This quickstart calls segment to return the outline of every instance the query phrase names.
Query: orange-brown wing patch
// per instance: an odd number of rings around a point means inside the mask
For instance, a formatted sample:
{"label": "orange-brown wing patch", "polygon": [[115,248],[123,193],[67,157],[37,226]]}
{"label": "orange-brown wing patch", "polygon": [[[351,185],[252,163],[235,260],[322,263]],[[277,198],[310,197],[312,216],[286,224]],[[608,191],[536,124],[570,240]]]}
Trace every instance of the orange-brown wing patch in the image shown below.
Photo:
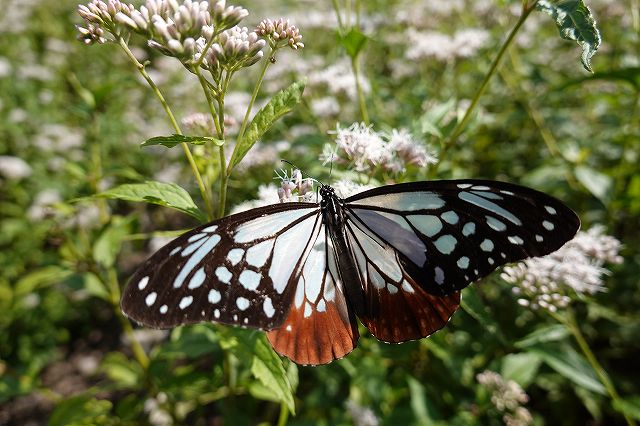
{"label": "orange-brown wing patch", "polygon": [[392,343],[398,343],[427,337],[445,326],[454,312],[458,309],[460,301],[460,293],[458,292],[442,297],[429,294],[406,275],[403,285],[392,293],[387,287],[380,289],[371,286],[366,296],[366,312],[360,319],[370,332],[381,341]]}

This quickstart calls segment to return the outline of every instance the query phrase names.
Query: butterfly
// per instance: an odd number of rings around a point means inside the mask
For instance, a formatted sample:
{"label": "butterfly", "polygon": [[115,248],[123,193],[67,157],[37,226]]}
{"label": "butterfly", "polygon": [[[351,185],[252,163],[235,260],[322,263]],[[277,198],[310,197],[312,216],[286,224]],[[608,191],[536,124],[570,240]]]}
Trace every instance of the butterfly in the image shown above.
{"label": "butterfly", "polygon": [[426,337],[444,327],[459,306],[461,290],[506,263],[551,253],[573,238],[581,225],[577,215],[557,199],[532,189],[504,182],[481,180],[442,180],[382,186],[342,199],[326,184],[319,188],[320,202],[290,202],[271,205],[228,216],[196,228],[173,240],[150,257],[134,274],[123,293],[121,308],[126,316],[143,325],[156,328],[167,328],[206,321],[262,329],[275,351],[299,364],[318,365],[343,357],[356,347],[359,335],[356,317],[379,341],[398,343]]}

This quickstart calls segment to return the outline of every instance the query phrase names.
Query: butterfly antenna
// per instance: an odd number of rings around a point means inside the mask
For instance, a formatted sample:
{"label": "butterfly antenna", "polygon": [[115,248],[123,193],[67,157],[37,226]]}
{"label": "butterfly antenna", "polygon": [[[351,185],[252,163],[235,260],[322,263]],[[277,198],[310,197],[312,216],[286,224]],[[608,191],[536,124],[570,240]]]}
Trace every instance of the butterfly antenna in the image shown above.
{"label": "butterfly antenna", "polygon": [[294,164],[287,160],[281,158],[281,162],[283,162],[298,170],[302,173],[302,175],[316,183],[320,185],[325,186],[325,184],[319,180],[311,176],[303,170]]}

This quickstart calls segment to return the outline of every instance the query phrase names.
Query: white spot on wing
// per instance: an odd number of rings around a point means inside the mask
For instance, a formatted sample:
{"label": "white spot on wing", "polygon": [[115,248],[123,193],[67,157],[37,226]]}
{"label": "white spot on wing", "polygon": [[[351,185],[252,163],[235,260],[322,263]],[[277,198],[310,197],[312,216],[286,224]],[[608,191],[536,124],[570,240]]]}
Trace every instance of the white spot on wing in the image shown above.
{"label": "white spot on wing", "polygon": [[247,263],[253,266],[258,268],[263,266],[267,260],[271,253],[274,243],[274,239],[264,241],[251,247],[247,250],[246,259]]}
{"label": "white spot on wing", "polygon": [[367,268],[368,269],[369,277],[371,282],[375,288],[380,289],[384,288],[386,284],[385,280],[383,278],[373,266],[369,264]]}
{"label": "white spot on wing", "polygon": [[462,230],[463,235],[466,237],[467,237],[475,233],[476,226],[475,223],[471,222],[469,222],[465,224]]}
{"label": "white spot on wing", "polygon": [[510,242],[516,245],[522,245],[524,242],[522,238],[518,236],[509,236],[508,239]]}
{"label": "white spot on wing", "polygon": [[247,299],[243,297],[238,297],[236,300],[236,305],[239,309],[243,311],[249,308],[250,304],[250,301]]}
{"label": "white spot on wing", "polygon": [[304,317],[305,318],[306,318],[310,317],[312,312],[312,308],[309,302],[305,302]]}
{"label": "white spot on wing", "polygon": [[552,222],[544,220],[542,224],[543,224],[543,227],[549,231],[552,231],[555,227],[555,226]]}
{"label": "white spot on wing", "polygon": [[211,289],[208,294],[208,301],[212,304],[217,304],[221,299],[221,293],[218,291],[214,289]]}
{"label": "white spot on wing", "polygon": [[429,237],[435,236],[441,230],[443,226],[441,220],[437,216],[431,215],[411,215],[407,217],[413,226],[425,235]]}
{"label": "white spot on wing", "polygon": [[234,236],[235,243],[246,243],[257,239],[271,236],[279,232],[288,225],[300,218],[317,210],[317,208],[302,208],[304,209],[290,210],[261,217],[254,219],[243,224],[238,227]]}
{"label": "white spot on wing", "polygon": [[443,220],[449,224],[454,225],[458,223],[459,219],[458,215],[453,211],[448,211],[441,214],[442,221]]}
{"label": "white spot on wing", "polygon": [[438,238],[434,243],[434,244],[439,251],[444,254],[449,254],[453,252],[457,243],[456,239],[453,235],[445,234]]}
{"label": "white spot on wing", "polygon": [[219,309],[215,309],[214,312],[214,316],[216,319],[220,318],[220,311]]}
{"label": "white spot on wing", "polygon": [[390,294],[396,294],[398,292],[398,288],[394,285],[389,283],[388,285],[387,283],[387,290],[388,290]]}
{"label": "white spot on wing", "polygon": [[442,285],[444,282],[444,271],[439,267],[435,267],[434,269],[435,275],[434,277],[436,282],[438,285]]}
{"label": "white spot on wing", "polygon": [[186,278],[191,272],[202,260],[216,245],[221,239],[219,235],[215,235],[203,240],[204,242],[200,248],[191,256],[187,262],[180,271],[175,280],[173,284],[173,288],[180,288]]}
{"label": "white spot on wing", "polygon": [[186,296],[182,298],[179,304],[180,309],[184,310],[186,308],[191,305],[191,304],[193,301],[193,297],[191,296]]}
{"label": "white spot on wing", "polygon": [[461,189],[467,189],[471,187],[473,185],[471,184],[466,183],[462,184],[457,184],[457,187]]}
{"label": "white spot on wing", "polygon": [[204,267],[200,267],[202,268],[198,269],[189,282],[188,287],[190,289],[194,289],[199,287],[204,283],[206,276],[204,269]]}
{"label": "white spot on wing", "polygon": [[190,255],[195,251],[201,246],[203,245],[206,240],[207,239],[202,239],[197,241],[196,241],[185,247],[186,248],[182,251],[181,256],[185,257]]}
{"label": "white spot on wing", "polygon": [[215,274],[219,280],[220,281],[226,284],[230,284],[230,281],[232,277],[232,273],[224,266],[220,266],[216,269]]}
{"label": "white spot on wing", "polygon": [[234,266],[241,261],[244,254],[244,250],[240,248],[233,248],[235,249],[230,250],[228,254],[227,253],[227,258],[231,263]]}
{"label": "white spot on wing", "polygon": [[305,293],[306,299],[310,302],[315,303],[320,293],[322,283],[326,267],[325,257],[326,259],[325,237],[324,233],[319,235],[317,240],[309,254],[303,268],[303,272],[305,279]]}
{"label": "white spot on wing", "polygon": [[170,256],[176,255],[175,254],[178,252],[183,248],[180,246],[175,247],[170,253],[169,252]]}
{"label": "white spot on wing", "polygon": [[265,313],[265,314],[268,318],[272,318],[275,314],[275,310],[273,306],[271,298],[267,297],[264,300],[263,305],[263,309]]}
{"label": "white spot on wing", "polygon": [[556,209],[550,206],[545,206],[546,211],[550,214],[554,215],[558,213],[557,212]]}
{"label": "white spot on wing", "polygon": [[502,222],[497,219],[490,216],[486,216],[487,222],[490,228],[494,229],[493,230],[501,232],[506,230],[506,225]]}
{"label": "white spot on wing", "polygon": [[384,207],[392,206],[397,209],[405,211],[409,211],[438,209],[444,206],[445,202],[436,193],[425,191],[409,191],[411,192],[393,193],[374,196],[355,201],[352,203],[371,206]]}
{"label": "white spot on wing", "polygon": [[316,310],[319,312],[325,312],[326,310],[326,304],[324,300],[325,299],[321,299],[318,303],[316,307]]}
{"label": "white spot on wing", "polygon": [[459,198],[470,203],[480,207],[503,217],[516,225],[522,225],[522,222],[514,215],[497,204],[484,198],[468,192],[460,192],[458,195]]}
{"label": "white spot on wing", "polygon": [[160,307],[159,312],[162,314],[166,314],[168,310],[168,306],[165,304]]}
{"label": "white spot on wing", "polygon": [[211,233],[215,231],[218,227],[217,225],[212,225],[210,226],[205,228],[200,231],[204,232]]}
{"label": "white spot on wing", "polygon": [[148,276],[144,276],[139,282],[138,285],[138,289],[140,290],[144,290],[146,287],[149,281],[149,277]]}
{"label": "white spot on wing", "polygon": [[457,262],[457,266],[462,269],[464,269],[468,268],[470,260],[468,257],[464,256],[460,258],[459,258]]}
{"label": "white spot on wing", "polygon": [[301,307],[304,300],[304,293],[305,281],[303,276],[300,276],[296,290],[296,292],[294,298],[294,302],[295,306],[299,309]]}
{"label": "white spot on wing", "polygon": [[494,248],[494,246],[493,242],[489,239],[484,239],[480,245],[480,247],[483,251],[487,252],[491,252]]}
{"label": "white spot on wing", "polygon": [[187,241],[191,243],[192,242],[194,242],[203,238],[208,235],[205,233],[199,233],[189,237]]}
{"label": "white spot on wing", "polygon": [[541,235],[536,234],[535,237],[535,238],[537,242],[541,242],[545,240],[544,239]]}
{"label": "white spot on wing", "polygon": [[401,288],[405,291],[409,293],[414,293],[415,291],[411,285],[410,285],[406,279],[404,280],[403,280]]}
{"label": "white spot on wing", "polygon": [[148,307],[152,306],[155,302],[157,297],[157,293],[156,292],[152,292],[148,294],[145,299],[145,302]]}
{"label": "white spot on wing", "polygon": [[261,275],[254,271],[248,270],[244,270],[239,277],[239,283],[246,289],[251,291],[255,291],[258,287],[260,283]]}

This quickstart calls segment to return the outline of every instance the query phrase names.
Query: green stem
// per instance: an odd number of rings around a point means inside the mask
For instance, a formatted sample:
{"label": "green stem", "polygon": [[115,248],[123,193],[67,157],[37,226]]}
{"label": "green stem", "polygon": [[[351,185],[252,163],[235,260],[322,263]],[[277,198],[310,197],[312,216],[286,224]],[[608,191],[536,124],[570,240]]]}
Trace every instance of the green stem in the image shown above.
{"label": "green stem", "polygon": [[109,290],[111,298],[111,303],[124,331],[127,336],[131,346],[135,359],[145,371],[148,369],[149,363],[149,359],[141,345],[136,338],[131,324],[123,315],[120,309],[120,303],[121,293],[116,271],[112,266],[107,272],[107,286]]}
{"label": "green stem", "polygon": [[285,426],[287,423],[289,415],[289,410],[287,406],[284,402],[281,402],[280,407],[280,411],[277,426]]}
{"label": "green stem", "polygon": [[[276,49],[274,46],[270,46],[270,51],[266,58],[263,61],[263,65],[260,72],[259,78],[254,88],[250,102],[245,113],[244,118],[237,136],[236,146],[240,146],[242,140],[248,124],[250,115],[254,104],[256,100],[264,78],[267,69],[271,62],[271,59],[275,53]],[[231,168],[226,172],[228,177],[231,173]]]}
{"label": "green stem", "polygon": [[463,132],[469,121],[475,109],[489,82],[496,72],[507,50],[511,45],[515,37],[530,14],[535,8],[536,0],[529,6],[527,2],[523,2],[522,12],[516,24],[511,31],[499,50],[481,84],[474,96],[462,119],[452,131],[448,138],[444,141],[441,153],[440,162],[435,165],[431,170],[433,174],[437,171],[437,167],[445,157],[447,152],[456,141],[457,137]]}
{"label": "green stem", "polygon": [[337,21],[339,30],[342,32],[343,28],[344,28],[344,24],[342,20],[342,17],[340,13],[340,8],[337,0],[332,0],[333,7],[336,14]]}
{"label": "green stem", "polygon": [[[620,402],[621,399],[613,383],[608,376],[606,372],[595,356],[587,342],[578,325],[572,310],[567,308],[565,317],[553,313],[554,318],[555,318],[566,326],[572,334],[589,363],[613,401]],[[636,424],[634,420],[626,414],[622,413],[628,425],[635,426]]]}
{"label": "green stem", "polygon": [[[163,107],[176,133],[181,135],[182,133],[175,117],[158,86],[153,81],[146,71],[144,64],[140,63],[128,47],[126,42],[121,36],[118,40],[121,47],[130,60],[132,61],[141,75],[149,85]],[[203,199],[206,205],[210,205],[211,203],[209,195],[206,190],[205,186],[197,166],[187,143],[183,143],[181,144],[196,180]]]}
{"label": "green stem", "polygon": [[352,70],[355,78],[357,92],[358,94],[359,105],[362,116],[363,121],[367,126],[370,123],[364,94],[361,83],[360,76],[360,68],[359,63],[358,56],[354,56],[351,61]]}

